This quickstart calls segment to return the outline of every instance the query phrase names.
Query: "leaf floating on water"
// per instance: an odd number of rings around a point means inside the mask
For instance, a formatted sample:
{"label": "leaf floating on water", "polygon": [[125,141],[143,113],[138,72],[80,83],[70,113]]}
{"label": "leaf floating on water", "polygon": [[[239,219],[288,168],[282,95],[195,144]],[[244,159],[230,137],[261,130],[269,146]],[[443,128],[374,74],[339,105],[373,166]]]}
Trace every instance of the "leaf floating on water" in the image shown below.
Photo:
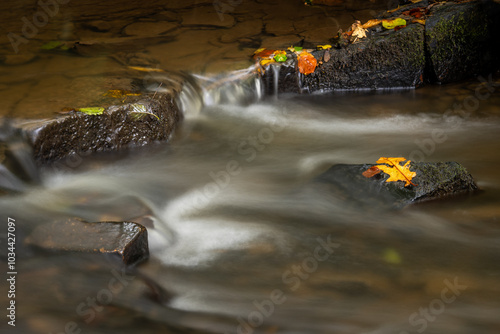
{"label": "leaf floating on water", "polygon": [[306,75],[310,74],[314,72],[317,65],[317,61],[315,57],[307,51],[302,51],[304,52],[301,52],[298,58],[298,64],[299,72]]}
{"label": "leaf floating on water", "polygon": [[129,114],[132,119],[136,121],[144,119],[147,115],[154,116],[160,122],[160,118],[155,114],[151,112],[148,112],[146,106],[141,104],[133,104],[132,106],[131,104],[132,110]]}
{"label": "leaf floating on water", "polygon": [[416,176],[415,172],[410,171],[410,165],[411,161],[409,160],[403,165],[399,164],[407,159],[403,157],[392,157],[388,158],[384,157],[380,157],[377,161],[380,165],[376,165],[377,169],[378,168],[390,176],[385,182],[405,181],[405,187],[410,185],[417,186],[417,185],[410,181]]}
{"label": "leaf floating on water", "polygon": [[127,96],[139,96],[142,94],[140,93],[132,93],[131,91],[125,90],[108,90],[104,95],[104,96],[116,98],[121,98]]}
{"label": "leaf floating on water", "polygon": [[395,18],[397,19],[387,20],[383,20],[382,22],[382,26],[386,29],[393,29],[400,26],[406,26],[407,23],[406,20],[399,18]]}
{"label": "leaf floating on water", "polygon": [[382,256],[385,262],[392,264],[401,264],[402,262],[402,260],[400,254],[395,249],[391,248],[386,248],[388,249],[385,249]]}
{"label": "leaf floating on water", "polygon": [[45,50],[53,50],[57,49],[60,50],[65,51],[69,50],[69,48],[64,42],[60,41],[50,41],[41,46],[40,49]]}
{"label": "leaf floating on water", "polygon": [[372,166],[364,172],[363,171],[362,175],[368,178],[373,177],[373,176],[378,174],[382,171],[376,166]]}
{"label": "leaf floating on water", "polygon": [[76,108],[75,111],[81,112],[86,114],[89,115],[102,115],[105,109],[102,107],[86,107],[84,108]]}

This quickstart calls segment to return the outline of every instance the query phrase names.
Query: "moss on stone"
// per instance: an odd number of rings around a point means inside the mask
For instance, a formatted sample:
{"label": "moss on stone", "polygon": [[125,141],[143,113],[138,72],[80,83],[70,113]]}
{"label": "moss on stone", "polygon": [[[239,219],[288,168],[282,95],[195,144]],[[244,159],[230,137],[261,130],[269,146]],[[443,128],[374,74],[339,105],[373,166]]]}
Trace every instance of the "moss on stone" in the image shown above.
{"label": "moss on stone", "polygon": [[439,7],[433,12],[431,17],[427,20],[426,31],[426,41],[427,47],[430,53],[430,59],[437,79],[441,82],[447,82],[459,79],[464,76],[470,75],[482,68],[482,54],[488,39],[488,30],[487,15],[485,14],[480,2],[474,2],[463,4],[446,4]]}

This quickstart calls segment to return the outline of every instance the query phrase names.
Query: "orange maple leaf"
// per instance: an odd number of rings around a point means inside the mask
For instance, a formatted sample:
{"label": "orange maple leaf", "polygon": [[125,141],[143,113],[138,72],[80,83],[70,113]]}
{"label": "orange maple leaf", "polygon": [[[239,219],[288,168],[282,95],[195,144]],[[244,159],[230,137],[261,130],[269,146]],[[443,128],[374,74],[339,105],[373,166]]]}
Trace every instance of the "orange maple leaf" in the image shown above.
{"label": "orange maple leaf", "polygon": [[413,172],[409,170],[411,160],[408,160],[404,165],[400,165],[400,162],[407,160],[403,157],[398,157],[396,158],[392,157],[388,158],[382,157],[377,160],[377,163],[386,165],[375,165],[382,171],[390,176],[385,182],[405,181],[405,187],[410,185],[417,186],[417,185],[410,181],[416,176],[416,172]]}
{"label": "orange maple leaf", "polygon": [[299,54],[298,59],[298,64],[299,72],[304,74],[307,75],[313,73],[317,65],[317,61],[315,57],[307,51],[303,51]]}

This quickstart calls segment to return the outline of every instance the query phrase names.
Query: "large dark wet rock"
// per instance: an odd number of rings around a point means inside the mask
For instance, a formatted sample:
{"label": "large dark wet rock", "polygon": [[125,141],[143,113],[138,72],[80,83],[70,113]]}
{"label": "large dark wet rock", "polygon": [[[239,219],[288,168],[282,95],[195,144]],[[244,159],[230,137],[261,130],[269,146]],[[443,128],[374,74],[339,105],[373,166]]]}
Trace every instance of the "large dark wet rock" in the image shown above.
{"label": "large dark wet rock", "polygon": [[62,159],[71,156],[106,151],[113,151],[132,146],[142,146],[155,142],[168,140],[180,119],[181,114],[176,105],[172,96],[158,94],[154,97],[146,97],[130,98],[128,103],[110,106],[100,115],[90,115],[80,112],[73,112],[63,117],[54,119],[26,130],[32,142],[35,160],[39,163],[44,163]]}
{"label": "large dark wet rock", "polygon": [[[429,1],[408,4],[393,12],[383,12],[378,17],[384,19],[401,17],[406,19],[407,26],[396,31],[383,29],[380,25],[370,28],[367,37],[348,44],[344,41],[338,44],[339,48],[332,48],[327,51],[317,50],[311,52],[319,64],[313,73],[306,75],[299,73],[297,66],[297,58],[294,54],[288,53],[289,60],[281,65],[279,72],[268,67],[263,76],[266,94],[276,94],[276,76],[278,75],[278,93],[310,93],[337,90],[415,88],[422,86],[424,82],[437,83],[444,83],[456,81],[480,74],[490,73],[498,68],[499,48],[498,38],[500,31],[499,25],[494,21],[500,12],[500,4],[486,0],[463,3],[450,2],[431,6]],[[413,20],[415,19],[402,13],[418,7],[430,8],[424,25]]]}
{"label": "large dark wet rock", "polygon": [[[280,72],[269,69],[265,72],[264,77],[265,89],[268,94],[275,91],[275,76],[279,72],[278,89],[278,93],[299,92],[315,92],[339,90],[406,88],[414,88],[422,85],[425,66],[424,39],[424,27],[417,23],[397,31],[389,30],[382,33],[374,33],[372,37],[362,39],[341,49],[334,49],[315,51],[311,53],[318,61],[318,65],[313,74],[302,75],[296,68],[296,57],[290,53],[287,54],[292,60],[281,66]],[[329,57],[325,57],[325,53],[329,53]]]}
{"label": "large dark wet rock", "polygon": [[[372,38],[367,38],[339,50],[330,50],[330,60],[319,65],[313,74],[302,76],[302,89],[308,91],[337,90],[346,89],[351,90],[368,88],[373,89],[380,89],[400,87],[417,87],[423,84],[423,76],[425,64],[424,43],[424,26],[418,24],[411,24],[405,28],[398,31],[390,30],[377,34]],[[324,58],[324,51],[318,51],[315,56],[320,60]]]}
{"label": "large dark wet rock", "polygon": [[437,5],[432,8],[430,17],[426,21],[426,47],[428,51],[430,68],[432,79],[440,83],[446,83],[455,81],[485,72],[489,72],[496,66],[497,58],[498,36],[495,32],[498,22],[493,23],[492,17],[498,18],[500,5],[487,1],[475,1],[460,4],[448,3]]}
{"label": "large dark wet rock", "polygon": [[440,162],[436,163],[424,162],[411,162],[409,171],[416,172],[416,176],[411,180],[415,185],[405,186],[405,181],[385,182],[390,176],[382,172],[370,178],[363,176],[363,172],[370,168],[373,164],[350,165],[344,164],[334,165],[315,180],[317,185],[323,188],[327,188],[330,193],[349,202],[375,207],[379,206],[384,207],[401,208],[412,203],[433,200],[466,193],[474,191],[478,189],[472,177],[463,166],[455,162]]}
{"label": "large dark wet rock", "polygon": [[62,221],[58,221],[41,225],[35,228],[31,234],[26,238],[26,243],[51,251],[82,252],[89,253],[112,254],[118,256],[127,265],[145,261],[149,256],[148,238],[146,228],[133,222],[96,222],[90,223],[75,218]]}

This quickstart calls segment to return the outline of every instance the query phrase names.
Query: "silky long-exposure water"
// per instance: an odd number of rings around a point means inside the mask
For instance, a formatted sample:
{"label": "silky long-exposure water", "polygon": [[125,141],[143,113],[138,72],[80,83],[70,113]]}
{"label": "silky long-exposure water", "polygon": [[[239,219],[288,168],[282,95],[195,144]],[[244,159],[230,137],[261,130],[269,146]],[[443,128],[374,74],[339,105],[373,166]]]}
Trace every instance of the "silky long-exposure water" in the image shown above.
{"label": "silky long-exposure water", "polygon": [[[17,196],[0,198],[1,213],[16,219],[18,230],[17,324],[14,329],[1,322],[2,332],[40,333],[238,333],[497,333],[500,329],[499,201],[500,197],[500,126],[497,91],[479,101],[475,108],[464,107],[462,113],[446,111],[486,86],[478,81],[411,91],[308,96],[282,96],[247,104],[213,104],[188,117],[169,143],[96,158],[82,157],[82,163],[69,169],[47,168],[42,173],[43,184]],[[404,156],[420,161],[458,161],[473,175],[481,190],[475,194],[410,206],[401,210],[354,203],[318,187],[311,181],[334,163],[372,163],[381,156]],[[148,227],[151,259],[126,274],[110,259],[90,255],[39,253],[20,242],[34,227],[45,222],[76,215],[88,221],[127,220],[143,222]],[[1,293],[2,306],[7,294]]]}

